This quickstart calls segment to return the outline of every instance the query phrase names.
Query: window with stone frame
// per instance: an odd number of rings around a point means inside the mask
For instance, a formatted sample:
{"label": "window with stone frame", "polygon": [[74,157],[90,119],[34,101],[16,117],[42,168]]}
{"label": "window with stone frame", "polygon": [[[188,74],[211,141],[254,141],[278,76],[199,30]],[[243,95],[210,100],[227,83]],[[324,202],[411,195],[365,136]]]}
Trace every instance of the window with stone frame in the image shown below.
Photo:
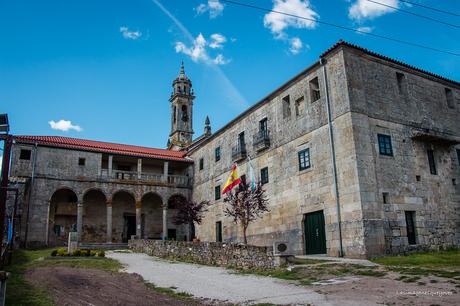
{"label": "window with stone frame", "polygon": [[416,222],[415,217],[416,219],[416,215],[415,211],[405,211],[406,227],[408,240],[408,244],[411,245],[415,245],[416,243],[416,228],[415,226]]}
{"label": "window with stone frame", "polygon": [[456,149],[457,156],[457,160],[460,167],[460,149]]}
{"label": "window with stone frame", "polygon": [[290,97],[289,94],[282,99],[283,120],[284,119],[289,119],[291,115]]}
{"label": "window with stone frame", "polygon": [[313,78],[315,79],[310,80],[309,85],[311,102],[314,102],[320,99],[321,95],[320,92],[319,81],[318,77]]}
{"label": "window with stone frame", "polygon": [[427,152],[428,161],[429,165],[430,173],[433,175],[437,175],[436,163],[435,161],[434,150],[430,149],[428,149]]}
{"label": "window with stone frame", "polygon": [[20,153],[19,159],[22,160],[30,160],[31,158],[31,150],[26,149],[22,149],[21,148]]}
{"label": "window with stone frame", "polygon": [[298,117],[305,113],[305,105],[304,100],[305,102],[304,96],[302,96],[295,101],[295,105],[296,117]]}
{"label": "window with stone frame", "polygon": [[221,187],[222,186],[218,185],[216,186],[215,187],[215,199],[216,201],[221,199]]}
{"label": "window with stone frame", "polygon": [[269,178],[268,167],[265,167],[260,170],[261,176],[261,183],[264,184],[268,183],[269,182]]}
{"label": "window with stone frame", "polygon": [[399,72],[396,72],[396,77],[398,89],[399,94],[404,95],[406,94],[406,90],[407,86],[406,82],[406,78],[404,74]]}
{"label": "window with stone frame", "polygon": [[79,158],[78,161],[78,165],[81,166],[85,166],[86,159],[84,158]]}
{"label": "window with stone frame", "polygon": [[311,167],[310,157],[310,153],[309,148],[307,148],[298,152],[299,170],[300,171],[307,169]]}
{"label": "window with stone frame", "polygon": [[220,146],[219,146],[215,148],[215,162],[218,162],[221,158],[221,150]]}
{"label": "window with stone frame", "polygon": [[204,160],[205,159],[201,158],[199,160],[199,170],[203,170],[204,166]]}
{"label": "window with stone frame", "polygon": [[391,140],[391,136],[383,134],[378,134],[378,139],[379,151],[380,155],[391,156],[393,156],[392,144]]}
{"label": "window with stone frame", "polygon": [[455,103],[453,93],[451,89],[447,88],[445,88],[445,91],[446,101],[449,108],[454,109],[455,107]]}

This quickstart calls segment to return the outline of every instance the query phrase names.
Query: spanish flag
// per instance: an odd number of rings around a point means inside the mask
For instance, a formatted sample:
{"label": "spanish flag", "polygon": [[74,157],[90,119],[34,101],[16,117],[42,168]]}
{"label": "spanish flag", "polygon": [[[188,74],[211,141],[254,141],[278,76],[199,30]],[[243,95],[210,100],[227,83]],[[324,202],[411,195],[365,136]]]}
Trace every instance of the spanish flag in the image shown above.
{"label": "spanish flag", "polygon": [[229,191],[233,189],[233,188],[241,183],[241,180],[237,172],[237,165],[235,164],[232,165],[232,170],[229,177],[226,182],[222,191],[222,194],[224,194]]}

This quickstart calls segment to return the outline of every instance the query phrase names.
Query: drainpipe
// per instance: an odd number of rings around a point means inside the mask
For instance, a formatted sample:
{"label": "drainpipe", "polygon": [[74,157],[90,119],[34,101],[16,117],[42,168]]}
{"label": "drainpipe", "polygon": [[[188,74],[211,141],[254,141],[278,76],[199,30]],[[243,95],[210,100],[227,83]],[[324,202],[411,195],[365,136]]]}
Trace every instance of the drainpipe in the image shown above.
{"label": "drainpipe", "polygon": [[38,145],[36,142],[34,145],[34,155],[33,160],[31,177],[30,184],[30,188],[27,199],[27,205],[26,224],[24,242],[24,246],[27,247],[28,234],[29,224],[30,206],[31,200],[31,196],[33,189],[35,177],[35,170],[37,155],[37,151]]}
{"label": "drainpipe", "polygon": [[344,257],[342,238],[341,220],[340,203],[339,192],[337,182],[337,167],[336,162],[334,142],[332,120],[328,86],[327,77],[326,65],[327,61],[323,58],[320,58],[320,63],[323,69],[323,79],[325,86],[325,95],[327,108],[328,124],[330,143],[330,153],[332,157],[333,181],[336,203],[336,210],[337,220],[339,235],[339,257]]}

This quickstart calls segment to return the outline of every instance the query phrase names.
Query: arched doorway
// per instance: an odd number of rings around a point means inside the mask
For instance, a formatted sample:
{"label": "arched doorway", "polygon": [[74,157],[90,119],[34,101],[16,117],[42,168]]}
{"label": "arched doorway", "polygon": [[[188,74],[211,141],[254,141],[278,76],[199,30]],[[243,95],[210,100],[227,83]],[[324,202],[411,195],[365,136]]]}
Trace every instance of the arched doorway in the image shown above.
{"label": "arched doorway", "polygon": [[126,242],[130,239],[132,235],[136,235],[136,220],[135,197],[130,192],[124,191],[119,191],[114,194],[112,201],[112,238],[114,242]]}
{"label": "arched doorway", "polygon": [[48,244],[52,246],[63,245],[67,244],[69,232],[77,232],[77,207],[78,197],[72,190],[65,188],[63,189],[55,190],[50,200],[48,235]]}
{"label": "arched doorway", "polygon": [[149,239],[161,239],[162,235],[163,226],[162,222],[163,210],[163,203],[162,199],[158,194],[154,193],[146,193],[142,198],[142,237]]}
{"label": "arched doorway", "polygon": [[85,193],[83,197],[83,208],[84,212],[83,214],[82,237],[82,242],[94,242],[101,243],[106,242],[107,230],[107,225],[106,227],[107,220],[106,195],[101,191],[96,189],[92,189]]}
{"label": "arched doorway", "polygon": [[188,225],[181,225],[179,226],[174,223],[174,220],[177,213],[178,205],[187,201],[185,197],[179,194],[171,196],[168,200],[168,239],[177,240],[187,240],[187,231]]}

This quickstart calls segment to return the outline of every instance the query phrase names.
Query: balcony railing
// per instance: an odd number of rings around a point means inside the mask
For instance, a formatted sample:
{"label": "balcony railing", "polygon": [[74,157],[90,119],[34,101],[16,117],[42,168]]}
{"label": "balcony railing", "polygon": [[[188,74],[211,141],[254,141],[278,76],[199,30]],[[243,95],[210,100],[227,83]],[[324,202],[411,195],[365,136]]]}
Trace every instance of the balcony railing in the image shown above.
{"label": "balcony railing", "polygon": [[243,143],[239,143],[237,146],[233,147],[232,148],[232,160],[234,161],[238,161],[246,158],[247,157],[247,153],[245,144]]}
{"label": "balcony railing", "polygon": [[191,178],[187,176],[183,175],[168,175],[166,179],[163,174],[147,173],[139,173],[135,171],[130,171],[112,170],[112,174],[110,176],[108,169],[101,169],[101,179],[127,180],[152,182],[172,184],[173,185],[183,187],[187,187],[191,186],[192,182]]}
{"label": "balcony railing", "polygon": [[260,151],[266,149],[270,146],[270,139],[269,130],[260,130],[260,131],[253,135],[253,145],[255,149],[255,150]]}

